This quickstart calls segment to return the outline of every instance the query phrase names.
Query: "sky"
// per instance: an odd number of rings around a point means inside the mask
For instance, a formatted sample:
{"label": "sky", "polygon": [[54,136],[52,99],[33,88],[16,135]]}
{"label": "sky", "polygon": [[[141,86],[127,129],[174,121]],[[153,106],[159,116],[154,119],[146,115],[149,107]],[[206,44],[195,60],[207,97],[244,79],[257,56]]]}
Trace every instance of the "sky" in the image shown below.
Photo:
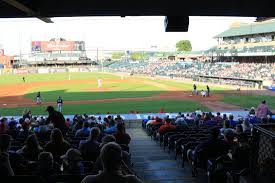
{"label": "sky", "polygon": [[178,40],[190,40],[194,51],[205,50],[217,45],[217,41],[213,37],[229,28],[230,25],[234,22],[243,22],[250,23],[256,20],[255,18],[239,17],[190,17],[189,30],[188,32],[175,33],[173,32],[165,32],[164,23],[164,17],[127,17],[123,18],[119,17],[71,17],[69,18],[51,18],[55,23],[48,24],[34,18],[22,19],[0,19],[0,48],[4,49],[6,55],[12,55],[27,54],[31,52],[31,41],[47,41],[53,38],[64,38],[71,41],[80,41],[84,40],[86,45],[86,50],[93,50],[97,49],[102,50],[132,50],[136,49],[147,50],[154,46],[163,51],[171,51],[175,50],[175,45]]}

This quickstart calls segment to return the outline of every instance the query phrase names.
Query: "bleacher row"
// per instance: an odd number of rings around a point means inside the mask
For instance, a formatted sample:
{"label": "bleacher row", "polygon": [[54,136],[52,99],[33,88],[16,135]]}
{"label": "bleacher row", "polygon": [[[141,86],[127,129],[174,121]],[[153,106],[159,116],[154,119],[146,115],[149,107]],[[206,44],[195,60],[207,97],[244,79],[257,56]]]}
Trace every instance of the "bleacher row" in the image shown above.
{"label": "bleacher row", "polygon": [[[259,141],[256,128],[247,130],[240,130],[240,126],[242,122],[230,123],[230,126],[224,125],[226,121],[220,122],[214,120],[192,119],[191,120],[186,118],[183,126],[177,123],[177,117],[172,123],[168,120],[150,122],[153,120],[144,120],[142,126],[150,138],[158,143],[162,149],[172,156],[180,163],[182,168],[186,166],[191,166],[190,174],[194,177],[200,176],[199,172],[208,176],[208,183],[224,183],[228,182],[235,183],[240,183],[240,177],[250,177],[255,176],[255,171],[258,162],[252,161],[258,159],[259,154],[267,152],[259,152],[257,144]],[[265,172],[264,177],[268,179],[259,178],[267,182],[271,182],[275,180],[275,167],[270,165],[275,162],[275,156],[270,154],[268,166],[269,170]],[[217,138],[213,137],[213,131],[219,132]],[[271,142],[268,140],[265,148],[272,152],[267,144]],[[260,125],[261,123],[256,122],[254,125]],[[273,130],[275,126],[273,123]],[[256,172],[259,176],[260,173]]]}

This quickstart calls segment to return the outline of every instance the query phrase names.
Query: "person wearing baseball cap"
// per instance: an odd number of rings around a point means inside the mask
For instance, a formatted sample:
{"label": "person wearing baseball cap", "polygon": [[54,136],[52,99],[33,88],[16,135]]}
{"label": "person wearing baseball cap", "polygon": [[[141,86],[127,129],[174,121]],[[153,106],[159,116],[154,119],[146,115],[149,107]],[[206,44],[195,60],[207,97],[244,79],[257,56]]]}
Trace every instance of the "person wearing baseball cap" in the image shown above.
{"label": "person wearing baseball cap", "polygon": [[54,128],[56,128],[60,129],[64,136],[65,132],[66,134],[67,128],[65,123],[65,119],[62,113],[55,110],[53,106],[48,106],[46,110],[47,111],[49,115],[46,121],[46,124],[52,123],[54,126]]}
{"label": "person wearing baseball cap", "polygon": [[59,158],[63,159],[62,168],[63,166],[63,171],[68,174],[84,174],[84,167],[82,163],[81,162],[82,159],[80,151],[76,149],[72,148],[71,148],[66,152],[67,153],[63,155]]}

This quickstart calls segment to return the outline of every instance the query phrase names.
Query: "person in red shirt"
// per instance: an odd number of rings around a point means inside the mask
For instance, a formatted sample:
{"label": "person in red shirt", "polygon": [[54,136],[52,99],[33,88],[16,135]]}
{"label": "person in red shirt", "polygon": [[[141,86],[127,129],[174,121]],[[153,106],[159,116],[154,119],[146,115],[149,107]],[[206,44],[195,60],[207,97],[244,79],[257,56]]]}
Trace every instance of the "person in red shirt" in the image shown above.
{"label": "person in red shirt", "polygon": [[163,124],[163,122],[161,118],[157,117],[156,117],[155,121],[152,122],[151,125],[154,126],[161,124]]}
{"label": "person in red shirt", "polygon": [[131,138],[128,133],[126,133],[124,124],[118,124],[117,127],[117,131],[114,135],[116,139],[116,141],[118,144],[122,144],[127,145],[130,143],[131,139]]}
{"label": "person in red shirt", "polygon": [[176,126],[172,125],[171,122],[171,118],[170,120],[169,118],[165,120],[165,124],[160,127],[158,131],[160,133],[158,134],[163,134],[169,131],[173,131],[176,130]]}

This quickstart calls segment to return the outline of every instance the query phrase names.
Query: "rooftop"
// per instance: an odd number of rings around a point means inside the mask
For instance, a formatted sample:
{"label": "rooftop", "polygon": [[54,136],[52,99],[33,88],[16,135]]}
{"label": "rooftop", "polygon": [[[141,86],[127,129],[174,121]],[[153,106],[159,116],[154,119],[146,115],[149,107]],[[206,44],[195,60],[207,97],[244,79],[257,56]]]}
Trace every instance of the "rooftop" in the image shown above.
{"label": "rooftop", "polygon": [[230,37],[240,36],[249,35],[266,33],[270,33],[275,32],[275,19],[271,19],[273,20],[270,20],[262,22],[258,22],[250,24],[239,23],[235,23],[227,30],[215,36],[215,38]]}

